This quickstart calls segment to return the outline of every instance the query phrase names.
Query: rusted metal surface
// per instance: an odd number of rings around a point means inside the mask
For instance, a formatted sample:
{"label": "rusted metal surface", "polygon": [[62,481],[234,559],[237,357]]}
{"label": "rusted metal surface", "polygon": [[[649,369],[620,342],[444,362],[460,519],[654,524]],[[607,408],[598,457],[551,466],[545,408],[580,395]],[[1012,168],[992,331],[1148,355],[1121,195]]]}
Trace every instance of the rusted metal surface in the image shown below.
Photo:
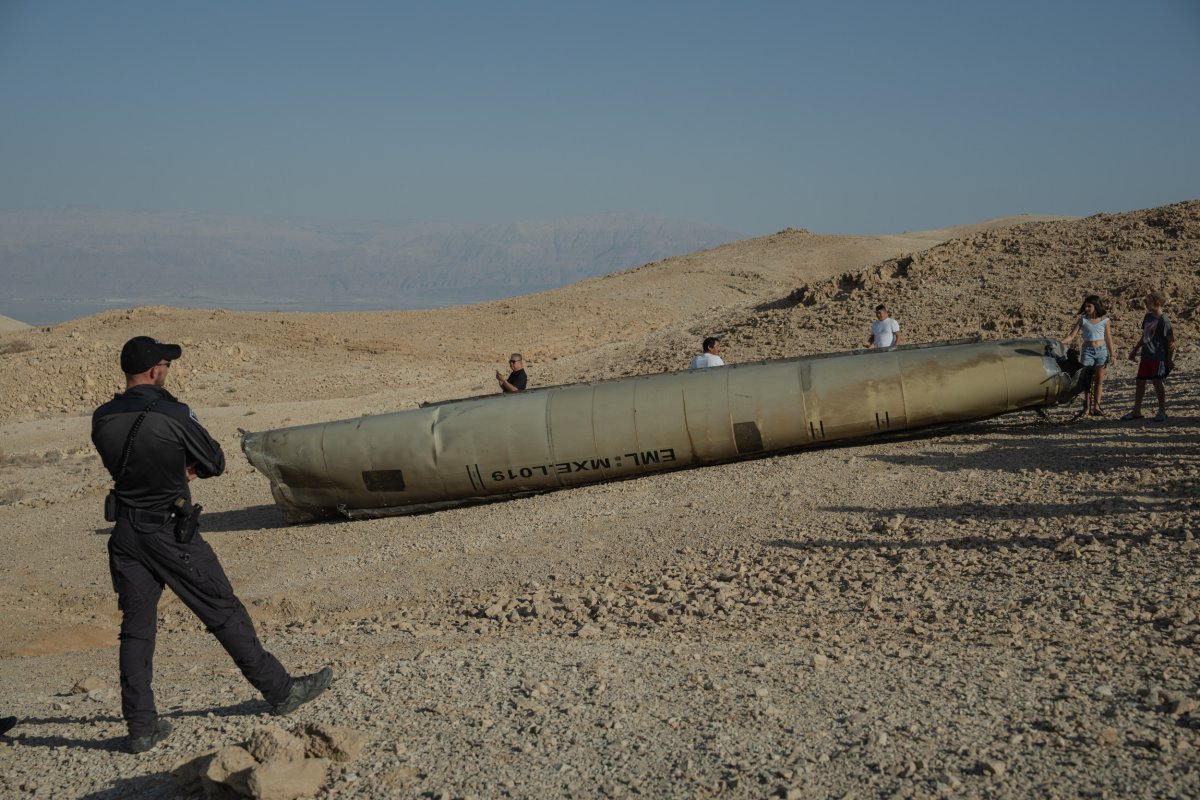
{"label": "rusted metal surface", "polygon": [[251,463],[269,478],[275,499],[289,521],[404,514],[714,463],[758,457],[799,448],[827,445],[947,423],[975,420],[1064,401],[1079,390],[1079,374],[1064,362],[1058,344],[1046,338],[994,341],[971,340],[839,353],[541,388],[525,392],[452,401],[389,414],[243,434],[242,447]]}

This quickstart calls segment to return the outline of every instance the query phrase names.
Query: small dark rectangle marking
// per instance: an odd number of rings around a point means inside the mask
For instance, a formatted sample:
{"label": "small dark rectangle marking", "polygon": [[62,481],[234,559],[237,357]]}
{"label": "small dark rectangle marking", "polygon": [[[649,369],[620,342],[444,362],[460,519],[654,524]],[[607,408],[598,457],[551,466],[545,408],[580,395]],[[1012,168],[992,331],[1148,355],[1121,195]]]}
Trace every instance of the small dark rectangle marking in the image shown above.
{"label": "small dark rectangle marking", "polygon": [[763,450],[763,444],[760,429],[755,421],[734,423],[735,446],[739,454],[758,452]]}
{"label": "small dark rectangle marking", "polygon": [[377,470],[363,471],[362,476],[365,487],[369,492],[398,492],[406,490],[402,470],[395,469],[393,470]]}

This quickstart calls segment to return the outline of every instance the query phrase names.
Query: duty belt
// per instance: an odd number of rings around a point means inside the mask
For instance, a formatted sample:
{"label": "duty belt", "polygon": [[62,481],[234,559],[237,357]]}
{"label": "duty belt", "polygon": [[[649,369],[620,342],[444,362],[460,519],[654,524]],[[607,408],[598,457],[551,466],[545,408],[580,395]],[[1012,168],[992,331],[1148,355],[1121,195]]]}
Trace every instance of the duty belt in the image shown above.
{"label": "duty belt", "polygon": [[122,504],[119,509],[118,516],[126,518],[135,523],[151,525],[163,525],[175,516],[175,511],[153,511],[136,508]]}

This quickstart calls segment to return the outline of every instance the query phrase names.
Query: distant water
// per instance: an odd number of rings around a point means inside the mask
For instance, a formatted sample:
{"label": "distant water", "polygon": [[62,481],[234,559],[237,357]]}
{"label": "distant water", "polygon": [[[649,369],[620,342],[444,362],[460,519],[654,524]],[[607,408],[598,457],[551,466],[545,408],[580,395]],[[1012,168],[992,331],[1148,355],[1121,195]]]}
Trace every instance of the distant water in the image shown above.
{"label": "distant water", "polygon": [[430,309],[472,304],[539,292],[558,287],[551,285],[508,286],[480,286],[461,289],[432,289],[385,301],[373,300],[359,300],[344,303],[312,304],[294,304],[256,300],[232,301],[228,300],[183,302],[170,298],[135,298],[104,301],[67,301],[10,299],[0,297],[0,314],[33,326],[49,326],[115,309],[121,310],[150,305],[190,308],[218,308],[233,311],[332,312]]}

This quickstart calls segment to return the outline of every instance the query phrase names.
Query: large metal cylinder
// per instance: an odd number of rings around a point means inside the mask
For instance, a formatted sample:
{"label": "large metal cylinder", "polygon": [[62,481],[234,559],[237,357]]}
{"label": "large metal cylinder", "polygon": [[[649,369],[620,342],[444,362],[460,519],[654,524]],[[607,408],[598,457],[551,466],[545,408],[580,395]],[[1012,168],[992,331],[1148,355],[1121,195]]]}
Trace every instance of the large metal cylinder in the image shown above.
{"label": "large metal cylinder", "polygon": [[764,455],[951,422],[980,419],[1021,409],[1055,404],[1078,392],[1079,374],[1063,370],[1058,344],[1046,339],[987,341],[972,340],[859,351],[631,377],[451,401],[389,414],[243,434],[243,449],[252,464],[270,479],[273,495],[289,521],[401,514]]}

